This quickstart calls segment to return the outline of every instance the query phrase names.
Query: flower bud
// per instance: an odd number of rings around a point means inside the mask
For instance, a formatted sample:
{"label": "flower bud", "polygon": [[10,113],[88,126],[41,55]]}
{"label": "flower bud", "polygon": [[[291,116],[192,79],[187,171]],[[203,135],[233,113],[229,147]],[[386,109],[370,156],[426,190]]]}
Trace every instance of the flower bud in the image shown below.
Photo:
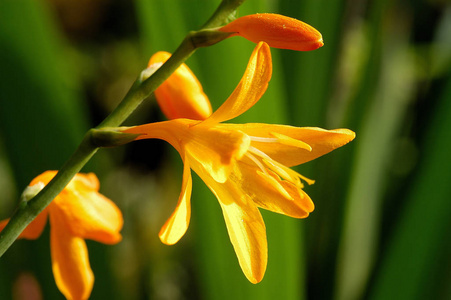
{"label": "flower bud", "polygon": [[[160,108],[168,119],[185,118],[196,120],[203,120],[207,118],[211,115],[212,111],[211,105],[208,98],[203,91],[201,84],[193,73],[186,64],[182,64],[173,74],[154,91],[155,95]],[[154,54],[150,59],[148,69],[158,69],[172,55],[167,52],[161,51]]]}
{"label": "flower bud", "polygon": [[302,51],[308,51],[316,49],[324,45],[321,33],[311,26],[301,21],[281,15],[275,14],[254,14],[239,18],[219,29],[220,31],[232,33],[243,37],[255,43],[262,41],[266,42],[270,47]]}

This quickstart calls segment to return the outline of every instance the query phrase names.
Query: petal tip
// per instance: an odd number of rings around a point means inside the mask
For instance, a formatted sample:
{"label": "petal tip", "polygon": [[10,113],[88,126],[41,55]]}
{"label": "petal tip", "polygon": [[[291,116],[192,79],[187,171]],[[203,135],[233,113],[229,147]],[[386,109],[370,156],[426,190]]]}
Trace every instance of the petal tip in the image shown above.
{"label": "petal tip", "polygon": [[255,273],[257,274],[252,274],[248,276],[246,276],[249,281],[253,284],[257,284],[261,282],[263,279],[265,272],[265,270],[262,271],[264,272]]}
{"label": "petal tip", "polygon": [[166,231],[162,231],[164,230],[160,231],[159,236],[161,242],[166,245],[171,246],[175,244],[180,240],[178,239],[171,238],[167,233],[166,235]]}

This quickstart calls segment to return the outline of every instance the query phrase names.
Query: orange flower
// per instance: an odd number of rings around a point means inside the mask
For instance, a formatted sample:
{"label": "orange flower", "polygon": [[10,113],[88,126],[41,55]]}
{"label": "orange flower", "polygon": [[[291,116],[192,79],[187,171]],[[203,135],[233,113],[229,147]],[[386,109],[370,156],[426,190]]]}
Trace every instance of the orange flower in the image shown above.
{"label": "orange flower", "polygon": [[[74,178],[52,202],[49,206],[42,211],[27,227],[18,238],[35,239],[40,236],[45,226],[48,215],[50,220],[50,232],[52,267],[57,286],[67,299],[86,299],[90,296],[94,281],[94,276],[90,266],[87,248],[84,239],[90,239],[107,244],[114,244],[119,242],[122,238],[119,232],[123,224],[122,214],[116,205],[110,200],[99,193],[99,182],[94,173],[84,174],[79,173]],[[37,189],[36,193],[46,185],[55,175],[57,171],[47,171],[34,179],[26,190]],[[0,232],[4,228],[9,220],[0,221]]]}
{"label": "orange flower", "polygon": [[[181,118],[188,118],[196,120],[203,120],[207,118],[211,115],[212,111],[211,105],[208,98],[204,92],[200,83],[196,77],[186,64],[183,63],[173,74],[155,90],[154,94],[161,109],[168,119]],[[154,54],[150,59],[148,66],[152,74],[172,55],[167,52],[161,51]]]}
{"label": "orange flower", "polygon": [[324,45],[321,33],[311,26],[305,23],[295,19],[281,15],[275,14],[254,14],[239,18],[219,29],[220,31],[234,33],[233,35],[239,35],[255,43],[262,41],[266,42],[270,47],[302,51],[308,51],[316,49]]}
{"label": "orange flower", "polygon": [[356,135],[348,129],[325,130],[318,128],[299,128],[290,126],[263,124],[230,124],[220,123],[241,115],[258,101],[266,89],[271,76],[272,68],[270,50],[267,44],[259,43],[253,52],[244,75],[237,87],[225,103],[206,120],[176,119],[133,127],[123,130],[127,133],[140,134],[136,139],[161,139],[167,141],[179,152],[184,163],[182,189],[176,209],[161,229],[159,236],[163,243],[174,244],[185,234],[189,224],[191,211],[190,202],[192,186],[191,169],[197,173],[217,198],[222,209],[229,235],[243,272],[253,284],[262,280],[267,264],[267,245],[265,225],[258,207],[297,218],[306,218],[314,208],[312,201],[304,191],[302,180],[308,183],[312,182],[288,167],[301,164],[323,155],[351,141]]}

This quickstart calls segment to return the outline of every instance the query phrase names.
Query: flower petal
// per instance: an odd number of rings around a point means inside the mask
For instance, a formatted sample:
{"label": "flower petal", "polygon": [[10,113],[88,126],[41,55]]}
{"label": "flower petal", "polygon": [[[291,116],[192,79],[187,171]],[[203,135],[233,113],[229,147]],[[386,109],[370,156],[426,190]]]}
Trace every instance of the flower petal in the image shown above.
{"label": "flower petal", "polygon": [[199,123],[199,121],[192,120],[186,119],[175,119],[173,120],[150,123],[129,128],[125,128],[122,132],[126,133],[135,134],[140,134],[135,140],[149,139],[160,139],[165,141],[172,145],[180,154],[181,152],[181,144],[183,137],[187,136],[189,128],[190,128]]}
{"label": "flower petal", "polygon": [[236,130],[231,131],[222,129],[215,126],[196,126],[200,122],[187,119],[176,119],[168,121],[152,123],[134,127],[123,130],[127,133],[140,134],[136,140],[154,138],[168,141],[182,156],[182,152],[187,154],[187,159],[192,169],[198,172],[196,169],[203,168],[218,182],[225,182],[229,173],[231,164],[234,160],[239,159],[246,153],[250,144],[250,140],[246,134]]}
{"label": "flower petal", "polygon": [[49,171],[46,171],[34,178],[29,185],[30,186],[32,186],[39,183],[40,182],[44,183],[44,185],[47,185],[54,176],[56,175],[57,171],[51,170],[47,170]]}
{"label": "flower petal", "polygon": [[[266,229],[261,215],[258,209],[249,196],[244,193],[236,183],[239,180],[228,180],[222,184],[215,181],[207,174],[202,172],[198,174],[216,196],[221,206],[229,236],[239,261],[240,266],[243,272],[249,281],[253,283],[257,283],[261,281],[264,275],[267,264],[267,248]],[[233,172],[230,176],[240,176]]]}
{"label": "flower petal", "polygon": [[166,222],[159,232],[159,236],[162,242],[166,244],[171,245],[177,243],[187,230],[189,225],[191,212],[191,205],[190,201],[192,188],[192,180],[190,168],[189,164],[186,158],[184,158],[184,168],[183,175],[182,190],[175,210],[170,217]]}
{"label": "flower petal", "polygon": [[96,176],[92,174],[77,174],[71,183],[55,198],[54,203],[60,212],[64,215],[66,223],[72,235],[87,239],[91,239],[108,244],[118,243],[121,239],[120,231],[123,224],[123,219],[122,214],[118,207],[109,199],[97,192],[98,185]]}
{"label": "flower petal", "polygon": [[246,195],[242,194],[242,201],[237,201],[237,199],[224,199],[228,197],[222,192],[218,197],[223,213],[229,236],[239,261],[240,266],[248,280],[254,284],[261,281],[265,272],[267,264],[267,249],[266,228],[260,213],[255,205]]}
{"label": "flower petal", "polygon": [[312,127],[297,127],[281,125],[276,125],[256,123],[249,123],[247,124],[220,124],[226,128],[239,130],[247,134],[252,138],[254,136],[274,139],[276,133],[301,141],[307,144],[311,147],[311,151],[306,149],[288,144],[284,141],[278,142],[266,142],[252,141],[252,146],[258,149],[266,154],[274,160],[289,167],[301,164],[310,161],[346,144],[355,138],[355,133],[347,129],[340,129],[328,130]]}
{"label": "flower petal", "polygon": [[241,17],[219,29],[221,31],[234,33],[256,43],[260,41],[266,42],[271,47],[301,51],[308,51],[317,49],[323,45],[323,40],[321,34],[313,27],[301,21],[283,15],[263,13],[265,14],[255,14]]}
{"label": "flower petal", "polygon": [[64,220],[64,216],[58,210],[54,210],[55,206],[53,206],[50,213],[51,233],[51,245],[52,267],[56,283],[59,289],[67,299],[85,299],[89,298],[94,282],[94,276],[90,267],[88,254],[86,244],[84,240],[71,234]]}
{"label": "flower petal", "polygon": [[[29,239],[33,240],[38,238],[41,234],[45,226],[47,220],[48,210],[44,209],[23,231],[19,236],[18,239],[24,238],[25,239]],[[9,219],[7,219],[0,222],[0,232],[2,231],[9,221]]]}
{"label": "flower petal", "polygon": [[240,161],[240,170],[243,174],[243,178],[240,183],[244,192],[251,197],[255,204],[264,209],[296,218],[306,218],[314,208],[312,200],[310,198],[304,191],[294,184],[284,180],[281,180],[272,170],[266,170],[266,174],[248,164]]}
{"label": "flower petal", "polygon": [[[161,109],[168,119],[183,118],[187,118],[195,120],[203,120],[209,117],[212,112],[210,101],[204,92],[202,86],[194,74],[184,62],[178,67],[174,73],[155,90],[155,95]],[[149,61],[149,67],[155,64],[160,64],[165,62],[170,58],[171,54],[167,52],[161,51],[154,54]]]}
{"label": "flower petal", "polygon": [[185,148],[189,157],[190,165],[196,172],[200,167],[207,171],[216,181],[222,183],[226,181],[232,168],[232,163],[236,160],[242,158],[248,149],[251,142],[248,136],[239,131],[232,131],[220,129],[215,127],[195,126],[189,130],[193,137],[186,140]]}
{"label": "flower petal", "polygon": [[257,44],[252,54],[244,74],[240,82],[231,95],[209,118],[199,125],[205,125],[215,123],[219,123],[237,117],[246,111],[251,107],[259,100],[266,90],[272,73],[272,64],[271,55],[269,47],[266,43],[261,42]]}
{"label": "flower petal", "polygon": [[99,181],[97,177],[94,173],[77,173],[71,182],[69,183],[68,188],[70,188],[77,189],[77,188],[90,190],[94,191],[98,191],[100,187],[100,185]]}

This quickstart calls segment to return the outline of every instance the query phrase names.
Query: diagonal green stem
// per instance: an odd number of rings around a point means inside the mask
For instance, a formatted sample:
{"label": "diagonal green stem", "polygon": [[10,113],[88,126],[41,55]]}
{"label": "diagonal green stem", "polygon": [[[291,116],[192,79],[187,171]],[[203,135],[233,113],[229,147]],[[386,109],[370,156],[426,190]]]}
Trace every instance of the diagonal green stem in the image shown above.
{"label": "diagonal green stem", "polygon": [[203,26],[204,29],[218,27],[223,25],[226,23],[230,22],[235,19],[235,15],[236,9],[246,0],[223,0],[218,7],[211,17]]}
{"label": "diagonal green stem", "polygon": [[[121,125],[142,102],[153,93],[153,91],[171,75],[177,68],[181,64],[192,55],[197,48],[209,46],[228,37],[229,36],[218,32],[216,36],[214,31],[209,33],[207,41],[205,38],[205,29],[220,25],[228,21],[238,6],[242,4],[245,0],[223,0],[213,15],[201,30],[189,33],[167,62],[162,65],[154,74],[144,81],[137,79],[125,97],[115,110],[97,127],[97,130],[107,127],[116,127]],[[63,166],[53,179],[47,184],[45,188],[29,201],[22,201],[4,229],[0,233],[0,258],[19,236],[22,231],[31,223],[38,214],[43,211],[71,180],[95,154],[99,148],[99,143],[95,141],[95,137],[94,130],[90,129],[87,133],[78,148]],[[205,43],[199,42],[197,41],[205,41]]]}
{"label": "diagonal green stem", "polygon": [[125,119],[141,104],[143,100],[151,95],[155,89],[175,71],[179,65],[189,58],[196,48],[191,41],[192,32],[186,37],[181,44],[168,60],[151,76],[141,83],[139,79],[137,79],[125,97],[119,105],[97,128],[112,127],[120,126]]}

